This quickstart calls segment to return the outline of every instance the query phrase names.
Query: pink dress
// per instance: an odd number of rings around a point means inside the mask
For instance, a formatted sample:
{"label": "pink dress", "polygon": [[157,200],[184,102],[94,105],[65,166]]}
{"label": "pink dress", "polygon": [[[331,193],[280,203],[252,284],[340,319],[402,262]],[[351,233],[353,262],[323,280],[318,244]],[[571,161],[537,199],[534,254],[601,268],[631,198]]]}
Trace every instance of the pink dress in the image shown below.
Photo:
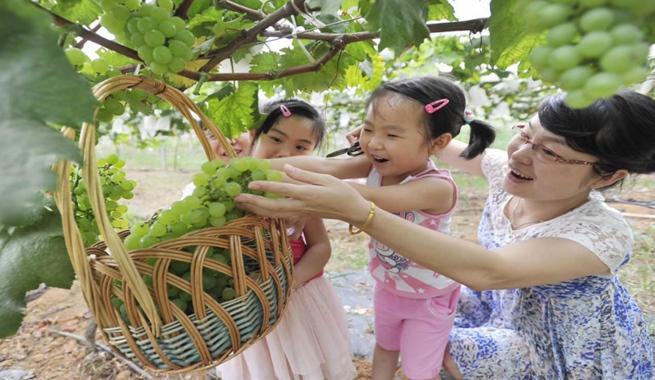
{"label": "pink dress", "polygon": [[[321,380],[325,379],[342,380],[354,379],[356,372],[353,364],[345,312],[335,291],[330,283],[321,273],[301,287],[293,291],[286,309],[277,326],[265,337],[236,357],[217,367],[217,374],[224,380]],[[290,243],[294,256],[294,263],[298,262],[307,250],[304,236]]]}

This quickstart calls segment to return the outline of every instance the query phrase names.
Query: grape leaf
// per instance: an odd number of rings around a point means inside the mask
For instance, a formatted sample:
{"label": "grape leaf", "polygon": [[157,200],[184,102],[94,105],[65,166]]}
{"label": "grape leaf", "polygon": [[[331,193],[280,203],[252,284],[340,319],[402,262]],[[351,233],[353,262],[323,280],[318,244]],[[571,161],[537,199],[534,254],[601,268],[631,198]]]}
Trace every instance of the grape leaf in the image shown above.
{"label": "grape leaf", "polygon": [[0,131],[3,135],[0,144],[0,150],[8,160],[0,169],[0,190],[3,195],[0,201],[0,224],[11,225],[21,225],[33,222],[42,211],[43,200],[42,191],[53,189],[56,182],[55,175],[49,168],[59,157],[81,161],[79,151],[74,144],[47,126],[48,122],[61,124],[78,125],[91,118],[96,101],[87,82],[74,72],[57,43],[56,33],[51,30],[49,16],[28,3],[17,0],[8,0],[0,5],[0,86],[4,89],[0,95]]}
{"label": "grape leaf", "polygon": [[252,108],[257,94],[257,85],[249,82],[242,82],[235,91],[221,99],[212,98],[207,101],[208,111],[209,115],[212,119],[225,135],[229,138],[237,136],[242,132],[251,128],[254,121],[253,110]]}
{"label": "grape leaf", "polygon": [[380,37],[379,50],[389,47],[398,54],[411,45],[418,45],[425,39],[429,37],[429,32],[426,25],[426,18],[428,11],[426,2],[419,0],[377,0],[371,6],[365,17],[373,29],[380,29]]}
{"label": "grape leaf", "polygon": [[253,57],[250,63],[251,67],[251,72],[257,73],[261,73],[274,72],[278,70],[278,62],[280,58],[278,53],[271,52],[267,52],[265,53],[261,53],[254,56]]}
{"label": "grape leaf", "polygon": [[430,0],[428,8],[428,20],[448,20],[452,21],[456,19],[452,5],[446,0]]}
{"label": "grape leaf", "polygon": [[526,21],[521,15],[525,2],[520,0],[491,0],[491,16],[489,22],[491,53],[491,63],[503,68],[505,68],[514,63],[526,60],[530,51],[542,41],[543,37],[537,34],[532,33],[526,30]]}
{"label": "grape leaf", "polygon": [[71,21],[78,22],[84,25],[88,25],[98,18],[102,11],[101,7],[92,0],[59,0],[55,6],[51,10],[55,13],[66,18]]}
{"label": "grape leaf", "polygon": [[306,5],[309,9],[313,9],[320,8],[320,15],[332,15],[336,16],[341,6],[342,0],[307,0]]}
{"label": "grape leaf", "polygon": [[0,5],[0,80],[0,86],[3,90],[0,94],[0,114],[3,118],[12,117],[31,118],[66,125],[77,125],[92,119],[94,107],[97,103],[91,92],[89,85],[81,76],[76,73],[57,44],[57,36],[50,27],[50,18],[44,13],[28,3],[16,0],[10,0]]}
{"label": "grape leaf", "polygon": [[70,288],[74,275],[64,242],[60,217],[57,212],[50,211],[37,223],[30,226],[11,229],[5,228],[0,231],[0,291],[0,338],[14,334],[20,325],[24,315],[25,299],[25,291],[37,288],[40,283],[45,283],[49,286]]}

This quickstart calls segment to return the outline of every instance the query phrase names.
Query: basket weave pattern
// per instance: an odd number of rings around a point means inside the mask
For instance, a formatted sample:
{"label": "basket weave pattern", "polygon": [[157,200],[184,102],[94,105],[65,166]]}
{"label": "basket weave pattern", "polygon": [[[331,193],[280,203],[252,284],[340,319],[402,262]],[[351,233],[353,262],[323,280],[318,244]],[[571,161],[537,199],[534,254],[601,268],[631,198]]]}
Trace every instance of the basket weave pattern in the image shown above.
{"label": "basket weave pattern", "polygon": [[[233,221],[222,227],[213,227],[191,232],[178,238],[158,243],[151,247],[127,252],[123,242],[129,231],[118,234],[113,230],[106,211],[95,160],[95,124],[85,124],[80,135],[80,145],[84,158],[82,176],[87,184],[90,202],[103,240],[85,250],[78,227],[75,222],[68,174],[71,169],[71,162],[60,162],[56,167],[60,181],[55,197],[62,216],[66,246],[85,298],[106,340],[124,356],[156,371],[169,372],[184,372],[215,366],[240,352],[270,331],[277,322],[286,305],[291,289],[292,260],[283,223],[279,220],[266,220],[253,216],[247,216]],[[139,89],[156,95],[172,104],[192,126],[209,159],[216,158],[205,135],[205,129],[213,134],[231,157],[235,156],[233,149],[218,128],[182,92],[155,80],[133,76],[122,76],[108,79],[94,87],[94,93],[99,100],[124,89]],[[230,277],[234,283],[236,298],[220,303],[203,289],[203,276],[217,272]],[[168,294],[170,286],[190,295],[193,313],[188,315],[171,301]],[[190,264],[190,277],[188,281],[168,271],[170,264],[177,261]],[[230,253],[229,265],[206,257],[211,248],[224,249]],[[124,321],[111,300],[118,298],[124,303],[129,321]],[[152,277],[151,285],[146,285],[143,276]],[[65,130],[64,134],[72,138],[72,130]]]}

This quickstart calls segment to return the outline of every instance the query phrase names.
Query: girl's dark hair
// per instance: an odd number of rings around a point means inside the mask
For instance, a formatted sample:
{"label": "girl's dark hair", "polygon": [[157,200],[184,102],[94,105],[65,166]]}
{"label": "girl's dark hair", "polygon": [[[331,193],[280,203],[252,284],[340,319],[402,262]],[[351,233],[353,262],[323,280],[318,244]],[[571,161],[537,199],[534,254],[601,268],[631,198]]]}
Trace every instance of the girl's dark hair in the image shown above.
{"label": "girl's dark hair", "polygon": [[439,77],[421,77],[396,80],[382,84],[372,93],[367,102],[366,107],[374,105],[375,100],[391,93],[399,94],[416,101],[422,105],[426,105],[443,98],[448,99],[449,103],[443,108],[431,114],[423,110],[428,142],[433,139],[445,133],[449,133],[455,138],[460,132],[462,125],[469,124],[471,130],[468,147],[460,155],[465,158],[470,159],[482,153],[495,140],[495,132],[492,126],[485,122],[478,120],[466,120],[465,115],[466,101],[464,92],[459,86],[449,80]]}
{"label": "girl's dark hair", "polygon": [[564,102],[564,93],[547,98],[541,103],[538,114],[543,128],[557,135],[564,137],[568,146],[577,151],[596,156],[598,161],[593,167],[598,175],[607,175],[623,169],[631,173],[650,173],[655,171],[655,100],[631,90],[624,90],[611,97],[597,100],[585,109],[571,109]]}
{"label": "girl's dark hair", "polygon": [[315,148],[318,148],[322,142],[325,134],[325,122],[317,110],[311,105],[304,101],[296,99],[288,99],[273,101],[265,105],[263,112],[266,116],[259,126],[255,129],[252,146],[254,146],[259,137],[263,134],[267,134],[270,130],[279,120],[283,115],[281,106],[285,106],[290,111],[291,115],[300,116],[312,120],[312,125],[314,136],[318,139]]}

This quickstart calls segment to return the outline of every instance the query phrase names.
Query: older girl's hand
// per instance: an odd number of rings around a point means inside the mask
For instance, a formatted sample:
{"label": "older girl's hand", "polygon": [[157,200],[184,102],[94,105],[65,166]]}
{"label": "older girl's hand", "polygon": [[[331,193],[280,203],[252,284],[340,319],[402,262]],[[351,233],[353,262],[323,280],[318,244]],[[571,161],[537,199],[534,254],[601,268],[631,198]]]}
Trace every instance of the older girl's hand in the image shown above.
{"label": "older girl's hand", "polygon": [[356,190],[346,183],[332,176],[305,171],[285,164],[284,170],[287,175],[295,183],[289,183],[258,181],[250,182],[249,189],[277,193],[286,198],[278,199],[271,199],[249,194],[241,194],[235,199],[239,207],[248,211],[264,216],[280,218],[292,217],[301,214],[326,218],[339,219],[355,225],[362,225],[369,214],[369,203]]}

